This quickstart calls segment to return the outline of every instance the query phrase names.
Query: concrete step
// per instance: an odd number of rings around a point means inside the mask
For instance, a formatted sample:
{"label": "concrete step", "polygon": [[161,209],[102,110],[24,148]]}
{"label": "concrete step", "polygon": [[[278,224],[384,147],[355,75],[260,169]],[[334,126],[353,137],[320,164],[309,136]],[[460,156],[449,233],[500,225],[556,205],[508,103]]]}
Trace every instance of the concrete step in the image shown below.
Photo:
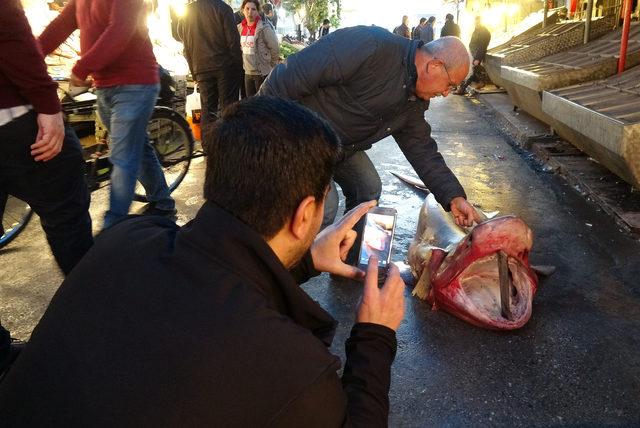
{"label": "concrete step", "polygon": [[494,112],[501,129],[517,147],[530,151],[542,162],[565,178],[577,191],[593,201],[604,211],[613,217],[621,227],[636,236],[640,236],[640,191],[624,181],[595,160],[574,146],[553,134],[549,126],[523,111],[514,110],[507,93],[482,94],[478,93],[477,98]]}

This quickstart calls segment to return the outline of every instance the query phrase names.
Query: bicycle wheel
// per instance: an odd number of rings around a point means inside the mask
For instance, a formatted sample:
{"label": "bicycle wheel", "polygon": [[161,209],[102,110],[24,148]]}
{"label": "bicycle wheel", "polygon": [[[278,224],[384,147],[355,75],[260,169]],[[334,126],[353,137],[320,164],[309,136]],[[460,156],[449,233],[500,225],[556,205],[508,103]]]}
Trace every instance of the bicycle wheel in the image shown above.
{"label": "bicycle wheel", "polygon": [[[170,193],[175,190],[185,177],[189,167],[194,147],[194,140],[188,123],[180,114],[167,107],[156,106],[147,127],[148,138],[155,151],[163,171]],[[143,186],[138,182],[136,186],[135,201],[148,202]]]}
{"label": "bicycle wheel", "polygon": [[18,236],[18,235],[26,226],[32,215],[32,211],[28,204],[12,196],[2,195],[0,193],[0,214],[2,229],[0,232],[0,248],[2,248]]}

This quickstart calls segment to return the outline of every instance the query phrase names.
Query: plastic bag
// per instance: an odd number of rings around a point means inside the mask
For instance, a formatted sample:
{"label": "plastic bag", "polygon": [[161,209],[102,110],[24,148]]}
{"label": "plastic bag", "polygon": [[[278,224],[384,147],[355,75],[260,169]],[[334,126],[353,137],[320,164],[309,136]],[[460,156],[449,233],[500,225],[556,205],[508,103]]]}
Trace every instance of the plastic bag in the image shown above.
{"label": "plastic bag", "polygon": [[197,83],[194,83],[194,90],[192,94],[187,95],[186,100],[185,111],[186,109],[187,120],[190,125],[195,139],[200,140],[201,138],[201,103],[200,94],[198,90]]}

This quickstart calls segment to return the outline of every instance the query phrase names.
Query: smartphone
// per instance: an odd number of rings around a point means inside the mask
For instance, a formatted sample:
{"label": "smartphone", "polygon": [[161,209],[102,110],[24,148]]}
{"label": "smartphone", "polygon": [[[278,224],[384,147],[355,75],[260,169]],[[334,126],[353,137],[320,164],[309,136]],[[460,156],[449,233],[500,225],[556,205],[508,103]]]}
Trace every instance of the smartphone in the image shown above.
{"label": "smartphone", "polygon": [[372,255],[378,256],[378,266],[380,270],[386,270],[390,262],[393,240],[394,236],[397,213],[394,208],[386,207],[373,207],[366,213],[364,224],[358,259],[358,264],[361,269],[366,270],[369,259]]}

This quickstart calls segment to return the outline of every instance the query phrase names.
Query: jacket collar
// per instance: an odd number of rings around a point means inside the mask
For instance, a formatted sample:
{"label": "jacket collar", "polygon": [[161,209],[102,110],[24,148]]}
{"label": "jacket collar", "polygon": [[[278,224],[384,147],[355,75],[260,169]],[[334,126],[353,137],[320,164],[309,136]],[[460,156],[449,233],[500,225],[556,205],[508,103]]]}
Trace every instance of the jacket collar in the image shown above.
{"label": "jacket collar", "polygon": [[425,43],[421,40],[413,40],[409,42],[409,47],[407,55],[405,59],[405,65],[407,69],[407,76],[405,84],[406,88],[407,95],[410,100],[414,100],[418,97],[415,96],[415,89],[417,81],[417,70],[415,64],[415,60],[417,49],[421,47]]}
{"label": "jacket collar", "polygon": [[177,239],[186,241],[187,245],[195,246],[211,260],[212,264],[225,267],[234,274],[252,284],[264,295],[271,307],[311,332],[328,346],[332,343],[337,322],[299,287],[297,283],[262,237],[237,218],[213,202],[206,202],[193,220],[182,228]]}

